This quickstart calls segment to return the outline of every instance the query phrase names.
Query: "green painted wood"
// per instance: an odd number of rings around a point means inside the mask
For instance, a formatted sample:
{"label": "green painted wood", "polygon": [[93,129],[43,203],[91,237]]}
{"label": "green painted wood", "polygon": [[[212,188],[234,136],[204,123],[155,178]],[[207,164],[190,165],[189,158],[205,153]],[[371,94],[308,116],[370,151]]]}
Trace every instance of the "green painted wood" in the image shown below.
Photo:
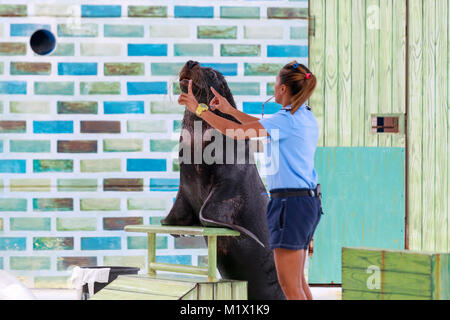
{"label": "green painted wood", "polygon": [[232,298],[232,287],[231,282],[218,282],[214,288],[215,291],[214,292],[215,300],[231,300]]}
{"label": "green painted wood", "polygon": [[[422,116],[423,129],[422,144],[423,169],[422,176],[423,181],[422,196],[422,229],[428,230],[423,233],[421,250],[435,250],[435,223],[434,219],[430,219],[429,215],[433,216],[435,211],[435,199],[432,195],[436,192],[435,185],[435,142],[436,138],[435,125],[436,125],[435,116],[436,82],[435,84],[436,72],[436,54],[435,50],[436,32],[436,27],[435,23],[436,15],[436,1],[423,1],[423,8],[423,72],[422,94],[424,106]],[[425,177],[432,177],[429,179],[423,178]]]}
{"label": "green painted wood", "polygon": [[208,283],[199,283],[198,290],[198,299],[201,300],[214,300],[214,284]]}
{"label": "green painted wood", "polygon": [[246,300],[248,299],[247,292],[247,282],[243,281],[233,281],[232,284],[232,296],[233,300]]}
{"label": "green painted wood", "polygon": [[318,85],[309,102],[319,122],[319,146],[388,146],[405,147],[405,133],[372,133],[371,115],[380,113],[391,114],[406,113],[406,0],[337,0],[333,1],[310,1],[310,15],[314,17],[315,25],[314,33],[309,37],[310,45],[310,68],[317,75]]}
{"label": "green painted wood", "polygon": [[435,128],[436,132],[435,153],[436,163],[435,161],[436,178],[435,182],[436,194],[434,197],[435,201],[435,250],[450,252],[448,225],[448,217],[449,213],[448,206],[449,193],[448,186],[449,176],[448,171],[449,139],[448,134],[450,131],[447,122],[449,118],[448,91],[448,84],[450,76],[450,68],[448,68],[448,46],[450,24],[449,20],[449,11],[450,1],[440,0],[436,2],[436,77],[435,81],[436,85],[436,101],[435,118],[436,116]]}
{"label": "green painted wood", "polygon": [[[392,16],[393,22],[392,29],[393,27],[392,36],[392,86],[392,113],[397,114],[406,114],[406,64],[407,66],[406,57],[406,26],[407,16],[406,1],[400,1],[392,0],[393,4],[393,12]],[[405,147],[405,138],[404,129],[402,130],[403,134],[390,134],[392,141],[392,147]],[[401,123],[404,126],[404,117]]]}
{"label": "green painted wood", "polygon": [[371,123],[371,115],[378,113],[379,100],[379,77],[380,37],[380,7],[379,0],[366,0],[366,40],[365,44],[366,54],[365,68],[366,72],[365,79],[365,106],[366,110],[365,115],[365,122],[364,146],[378,146],[378,134],[372,132]]}
{"label": "green painted wood", "polygon": [[[379,65],[378,90],[379,102],[378,113],[392,113],[393,78],[393,69],[392,71],[393,63],[393,40],[393,0],[379,0],[380,12],[380,27],[379,34],[380,38],[379,43]],[[378,133],[378,146],[387,147],[391,147],[391,134]]]}
{"label": "green painted wood", "polygon": [[207,269],[208,279],[210,281],[216,281],[217,277],[216,271],[217,265],[217,237],[215,236],[208,236],[208,265]]}
{"label": "green painted wood", "polygon": [[325,146],[337,146],[339,140],[337,123],[338,125],[338,116],[339,112],[338,107],[338,30],[339,32],[337,14],[338,0],[327,0],[325,13],[326,15],[325,42],[326,40],[325,53],[325,90],[324,94],[325,112]]}
{"label": "green painted wood", "polygon": [[339,21],[338,34],[338,117],[338,145],[343,146],[352,146],[352,136],[351,125],[352,120],[351,85],[351,80],[352,64],[351,60],[352,38],[352,25],[352,0],[339,0],[337,4],[338,6],[338,17]]}
{"label": "green painted wood", "polygon": [[401,294],[390,293],[386,293],[382,294],[373,292],[362,291],[350,290],[342,290],[342,294],[343,300],[428,300],[428,297],[424,296],[417,296]]}
{"label": "green painted wood", "polygon": [[[164,271],[181,273],[185,273],[201,275],[209,275],[209,269],[204,267],[200,267],[187,265],[176,264],[160,263],[155,262],[150,264],[149,269],[151,268],[152,270],[157,271]],[[210,280],[213,281],[215,280]]]}
{"label": "green painted wood", "polygon": [[351,85],[352,99],[352,117],[351,121],[352,139],[352,146],[364,146],[365,116],[365,45],[364,47],[365,40],[366,18],[365,1],[357,0],[353,0],[352,4],[352,81]]}
{"label": "green painted wood", "polygon": [[380,266],[381,270],[385,270],[397,272],[404,272],[429,275],[431,270],[432,253],[426,253],[414,251],[394,250],[389,250],[370,248],[353,248],[349,249],[343,246],[342,251],[342,265],[349,268],[359,268],[366,269],[371,265],[375,265]]}
{"label": "green painted wood", "polygon": [[382,299],[394,299],[403,294],[406,299],[411,298],[436,299],[447,299],[449,295],[450,281],[450,271],[449,266],[450,254],[401,250],[387,250],[372,248],[351,248],[343,247],[342,252],[342,279],[343,299],[363,298]]}
{"label": "green painted wood", "polygon": [[408,231],[409,249],[422,249],[422,168],[422,117],[423,113],[422,92],[422,79],[423,73],[422,60],[423,52],[422,48],[423,36],[422,31],[423,27],[422,14],[422,0],[410,0],[409,4],[408,21],[410,22],[408,38],[409,46],[409,53],[408,60],[409,68],[408,81],[409,101],[407,117],[408,127],[407,131],[408,141],[408,178],[409,182],[408,189]]}
{"label": "green painted wood", "polygon": [[[370,289],[367,284],[368,278],[373,274],[367,272],[367,269],[351,268],[342,267],[342,285],[345,290],[362,290],[364,289],[368,291],[382,294],[385,293],[396,293],[415,296],[422,296],[431,298],[431,274],[426,275],[422,274],[406,273],[393,272],[381,270],[380,273],[381,280],[380,281],[380,289]],[[345,294],[343,298],[345,301]]]}
{"label": "green painted wood", "polygon": [[115,294],[122,299],[133,299],[137,296],[139,299],[156,300],[160,299],[165,300],[178,299],[186,294],[195,288],[197,284],[192,282],[185,282],[165,280],[152,277],[140,276],[118,276],[117,279],[110,283],[91,298],[95,300],[102,300],[115,299]]}
{"label": "green painted wood", "polygon": [[373,247],[392,249],[404,249],[405,228],[404,224],[405,200],[404,172],[405,168],[405,152],[403,148],[330,147],[320,147],[316,149],[315,160],[315,165],[322,187],[323,196],[322,205],[324,213],[314,235],[314,253],[309,263],[309,283],[341,283],[341,250],[342,246]]}
{"label": "green painted wood", "polygon": [[408,153],[409,169],[408,174],[410,182],[408,188],[408,220],[409,248],[417,250],[427,250],[447,252],[450,250],[449,197],[449,176],[448,137],[450,124],[449,111],[449,52],[448,45],[450,24],[449,19],[449,0],[426,1],[422,0],[410,0],[408,38],[410,43],[409,48],[409,72],[408,76],[409,90],[408,121]]}
{"label": "green painted wood", "polygon": [[149,233],[148,236],[148,275],[154,275],[156,274],[156,270],[154,270],[151,266],[152,264],[156,262],[156,234],[152,233]]}
{"label": "green painted wood", "polygon": [[434,254],[432,261],[432,289],[433,299],[440,300],[449,300],[450,298],[450,254]]}
{"label": "green painted wood", "polygon": [[208,227],[186,226],[171,226],[149,225],[127,225],[124,230],[130,232],[152,233],[165,234],[190,235],[205,236],[238,236],[241,234],[239,232],[231,229],[225,228]]}
{"label": "green painted wood", "polygon": [[247,299],[247,281],[242,281],[221,279],[216,282],[209,282],[207,277],[193,277],[165,274],[163,275],[148,276],[140,275],[122,275],[101,290],[90,299],[95,300],[174,300],[178,299],[183,300],[243,300]]}
{"label": "green painted wood", "polygon": [[310,16],[314,18],[314,31],[313,35],[310,35],[309,46],[309,66],[317,78],[317,82],[315,90],[308,103],[312,106],[314,114],[318,122],[319,132],[318,146],[324,146],[325,128],[324,122],[325,116],[325,105],[324,100],[325,84],[324,86],[325,78],[325,40],[324,33],[326,21],[325,18],[325,0],[316,0],[312,1],[309,1]]}

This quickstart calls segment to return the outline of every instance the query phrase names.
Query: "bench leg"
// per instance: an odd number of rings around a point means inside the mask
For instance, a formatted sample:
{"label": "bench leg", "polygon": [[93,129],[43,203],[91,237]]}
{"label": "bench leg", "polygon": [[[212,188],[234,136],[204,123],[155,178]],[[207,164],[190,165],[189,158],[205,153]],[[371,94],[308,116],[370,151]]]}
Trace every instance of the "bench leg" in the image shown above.
{"label": "bench leg", "polygon": [[151,263],[157,262],[156,261],[156,234],[154,233],[148,233],[148,275],[152,276],[156,275],[156,271],[154,270],[150,267]]}
{"label": "bench leg", "polygon": [[217,279],[216,271],[217,261],[217,236],[208,236],[208,281],[216,281]]}

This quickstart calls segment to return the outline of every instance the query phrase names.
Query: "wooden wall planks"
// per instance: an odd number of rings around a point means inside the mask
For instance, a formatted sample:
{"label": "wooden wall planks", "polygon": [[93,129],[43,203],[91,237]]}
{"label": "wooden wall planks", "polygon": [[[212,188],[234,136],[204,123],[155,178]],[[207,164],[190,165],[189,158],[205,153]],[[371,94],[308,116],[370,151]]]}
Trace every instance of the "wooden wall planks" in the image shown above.
{"label": "wooden wall planks", "polygon": [[449,91],[448,86],[449,70],[448,36],[449,24],[449,0],[426,1],[422,0],[409,0],[409,65],[410,71],[408,75],[409,87],[408,126],[409,188],[408,195],[409,217],[409,240],[411,249],[446,252],[450,251],[449,236],[449,195],[448,154],[449,150],[448,141],[449,125],[448,121],[449,105]]}
{"label": "wooden wall planks", "polygon": [[[318,87],[309,102],[319,122],[320,133],[319,146],[328,147],[338,146],[367,147],[406,147],[405,134],[373,134],[371,128],[371,115],[375,113],[401,114],[407,111],[408,203],[408,240],[410,249],[448,252],[450,248],[449,193],[450,180],[449,175],[450,160],[449,154],[450,102],[450,36],[449,0],[428,1],[424,0],[376,0],[326,1],[310,1],[310,15],[315,17],[315,35],[310,37],[310,68],[318,76]],[[408,90],[408,108],[406,108],[406,94]],[[408,30],[406,24],[409,20]]]}

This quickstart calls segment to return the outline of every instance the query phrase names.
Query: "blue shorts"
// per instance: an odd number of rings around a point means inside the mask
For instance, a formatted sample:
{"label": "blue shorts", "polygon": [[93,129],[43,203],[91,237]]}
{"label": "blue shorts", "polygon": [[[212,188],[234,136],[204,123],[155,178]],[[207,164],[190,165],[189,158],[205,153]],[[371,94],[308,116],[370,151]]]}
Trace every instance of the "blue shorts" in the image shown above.
{"label": "blue shorts", "polygon": [[[267,208],[267,219],[270,236],[269,244],[271,249],[278,248],[293,249],[291,250],[307,249],[317,226],[323,213],[320,200],[316,197],[306,196],[289,196],[291,197],[270,198]],[[270,191],[293,191],[299,189],[291,188],[278,188]]]}

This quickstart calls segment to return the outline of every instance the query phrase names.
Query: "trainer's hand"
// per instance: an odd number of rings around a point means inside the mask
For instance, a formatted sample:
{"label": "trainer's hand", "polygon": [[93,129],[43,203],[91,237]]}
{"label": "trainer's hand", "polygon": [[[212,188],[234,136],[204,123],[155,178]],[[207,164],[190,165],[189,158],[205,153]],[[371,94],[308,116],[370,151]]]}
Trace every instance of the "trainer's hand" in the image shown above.
{"label": "trainer's hand", "polygon": [[183,92],[180,96],[177,102],[181,105],[185,105],[188,109],[190,111],[194,113],[195,113],[198,105],[198,103],[192,91],[192,80],[189,80],[188,90],[187,94]]}
{"label": "trainer's hand", "polygon": [[232,105],[228,102],[226,98],[221,95],[212,87],[211,86],[211,90],[215,97],[211,100],[210,105],[213,109],[213,110],[217,109],[223,113],[228,113],[233,109]]}

